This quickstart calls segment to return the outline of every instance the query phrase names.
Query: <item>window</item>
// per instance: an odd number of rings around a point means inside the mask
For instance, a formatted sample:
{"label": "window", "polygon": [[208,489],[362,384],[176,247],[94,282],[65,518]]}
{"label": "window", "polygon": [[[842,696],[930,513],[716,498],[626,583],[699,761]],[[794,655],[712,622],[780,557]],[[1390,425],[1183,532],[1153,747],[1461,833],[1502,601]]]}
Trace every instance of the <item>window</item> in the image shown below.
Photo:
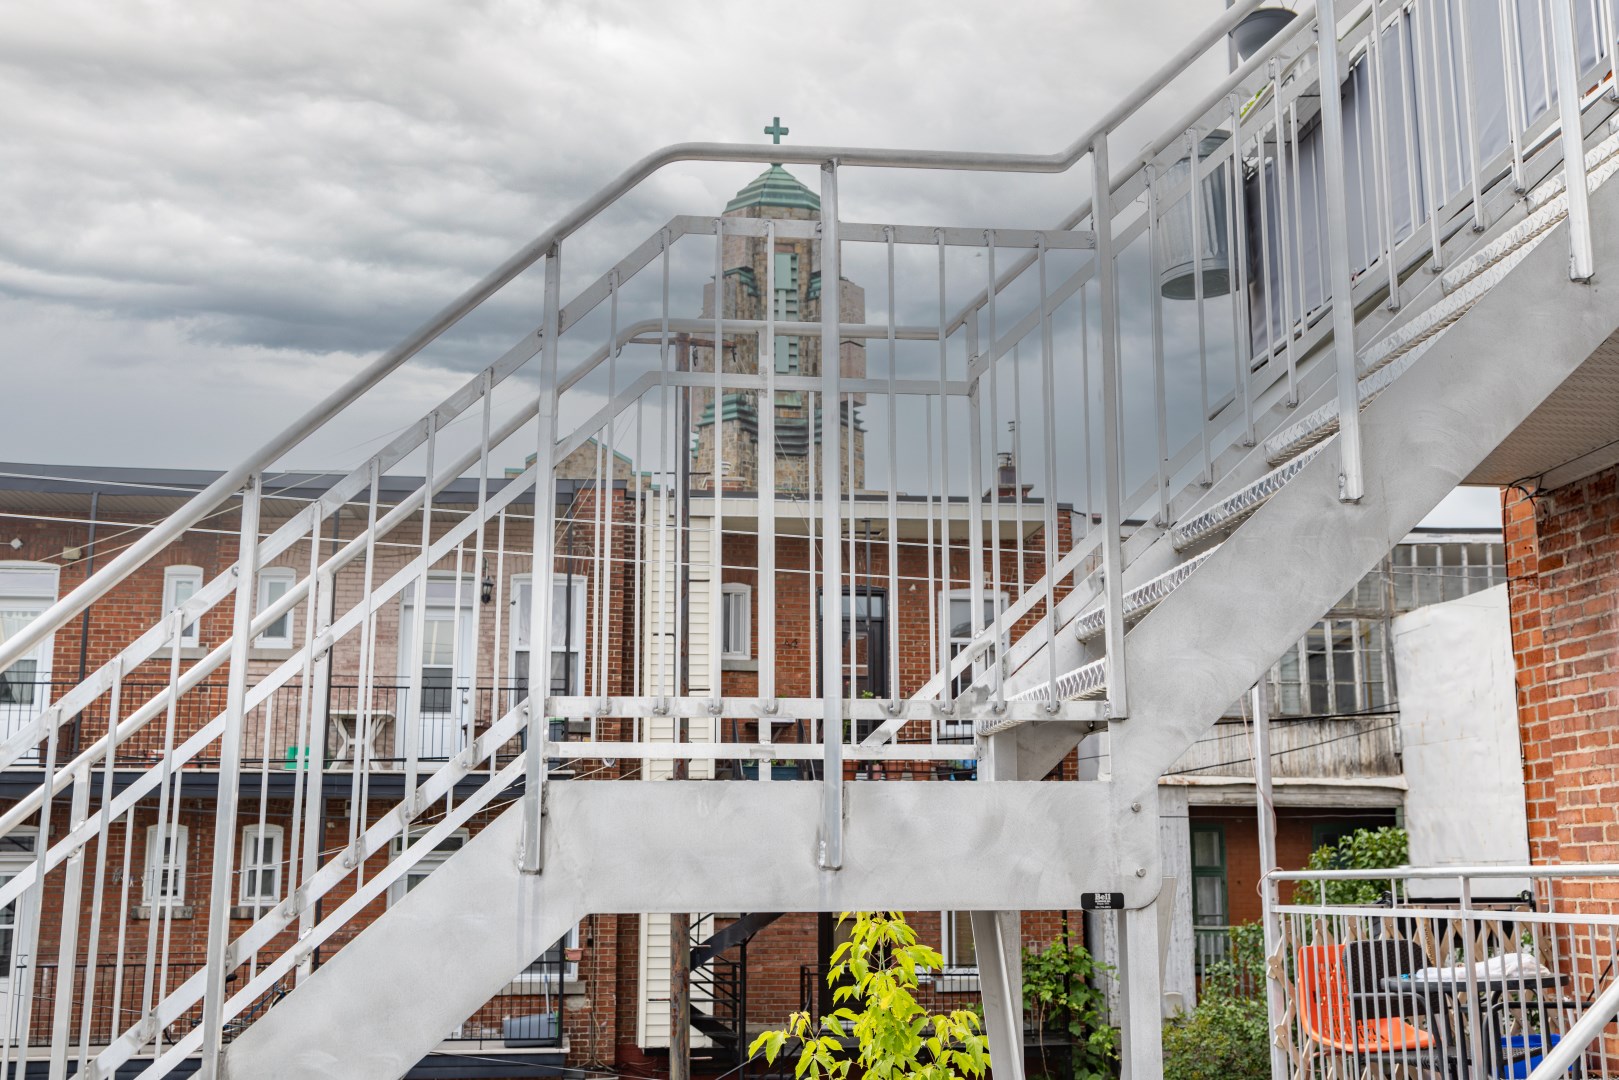
{"label": "window", "polygon": [[1324,716],[1372,712],[1388,707],[1383,621],[1379,619],[1327,619],[1313,627],[1302,641],[1285,652],[1271,672],[1274,689],[1273,704],[1278,715]]}
{"label": "window", "polygon": [[156,824],[148,827],[144,879],[145,903],[151,907],[184,905],[188,828],[183,825]]}
{"label": "window", "polygon": [[[774,257],[775,262],[774,319],[782,321],[799,321],[799,256],[793,252],[775,252]],[[800,370],[799,350],[800,338],[796,334],[775,336],[774,345],[776,371],[780,374],[797,374]]]}
{"label": "window", "polygon": [[1194,927],[1224,927],[1229,925],[1227,902],[1226,855],[1224,841],[1224,826],[1216,824],[1193,824],[1190,828]]}
{"label": "window", "polygon": [[275,825],[251,825],[244,828],[241,843],[241,867],[239,901],[241,905],[272,905],[280,899],[283,828]]}
{"label": "window", "polygon": [[519,976],[520,981],[540,981],[550,982],[578,980],[578,962],[567,959],[567,951],[578,947],[578,929],[574,927],[532,962]]}
{"label": "window", "polygon": [[[389,904],[396,903],[422,883],[434,869],[443,864],[467,843],[470,834],[465,830],[458,830],[447,837],[431,850],[426,852],[396,881],[389,888]],[[398,858],[404,853],[404,838],[395,838],[391,845],[391,858]],[[412,829],[410,834],[411,844],[416,844],[430,830],[426,827]]]}
{"label": "window", "polygon": [[722,586],[722,658],[727,659],[751,659],[751,587],[745,584],[727,583]]}
{"label": "window", "polygon": [[[169,566],[164,572],[163,613],[167,615],[180,607],[201,589],[203,577],[201,568],[192,566]],[[181,630],[181,645],[194,646],[199,643],[198,624],[194,620]]]}
{"label": "window", "polygon": [[[34,862],[35,833],[18,831],[0,838],[0,886],[5,885]],[[19,901],[14,901],[0,909],[0,987],[9,978],[13,952],[14,936],[19,922],[18,913]]]}
{"label": "window", "polygon": [[[5,641],[31,623],[56,600],[58,588],[58,570],[50,565],[27,563],[0,563],[0,643]],[[49,699],[50,662],[53,638],[49,635],[0,675],[0,735],[10,735],[16,724],[33,718]]]}
{"label": "window", "polygon": [[[291,568],[267,568],[259,571],[257,608],[261,613],[284,596],[292,586],[296,575]],[[292,618],[290,610],[267,627],[257,640],[257,645],[266,648],[292,648]]]}
{"label": "window", "polygon": [[[973,638],[971,590],[951,590],[940,593],[941,633],[945,635],[948,644],[947,657],[953,659]],[[1006,608],[1006,598],[1004,594],[984,596],[981,626],[988,626],[1000,611]],[[952,683],[952,697],[962,694],[973,681],[973,668],[967,668]],[[994,655],[992,650],[984,655],[988,659]]]}
{"label": "window", "polygon": [[960,972],[977,972],[977,965],[970,916],[968,912],[947,911],[942,913],[942,942],[941,953],[944,959],[945,973]]}
{"label": "window", "polygon": [[[574,696],[582,692],[584,680],[584,648],[586,640],[586,578],[581,575],[554,574],[553,580],[551,627],[550,695]],[[531,577],[524,575],[512,579],[512,675],[520,696],[528,693],[534,596]]]}
{"label": "window", "polygon": [[1405,543],[1397,546],[1390,554],[1390,567],[1394,585],[1396,611],[1403,612],[1432,603],[1456,599],[1500,584],[1506,580],[1504,544],[1497,542],[1456,542],[1452,543]]}

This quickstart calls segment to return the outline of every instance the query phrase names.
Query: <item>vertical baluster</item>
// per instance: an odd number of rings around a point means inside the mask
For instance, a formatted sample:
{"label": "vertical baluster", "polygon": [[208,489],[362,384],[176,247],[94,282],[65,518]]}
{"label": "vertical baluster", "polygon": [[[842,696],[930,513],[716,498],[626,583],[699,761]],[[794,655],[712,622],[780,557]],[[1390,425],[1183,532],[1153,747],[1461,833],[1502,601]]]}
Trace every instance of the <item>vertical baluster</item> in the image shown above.
{"label": "vertical baluster", "polygon": [[[1287,407],[1294,408],[1299,400],[1297,382],[1293,302],[1297,280],[1292,270],[1295,253],[1292,248],[1293,224],[1300,221],[1292,211],[1289,202],[1288,167],[1288,131],[1281,102],[1280,66],[1273,58],[1270,65],[1273,120],[1276,131],[1276,195],[1279,265],[1277,274],[1280,321],[1285,348],[1287,372]],[[1293,187],[1296,198],[1297,176],[1296,170],[1293,174]],[[1301,303],[1302,311],[1302,293],[1298,293]]]}
{"label": "vertical baluster", "polygon": [[[1047,712],[1056,713],[1059,704],[1056,630],[1057,626],[1056,585],[1058,554],[1057,516],[1057,475],[1055,435],[1056,419],[1055,353],[1053,341],[1052,318],[1047,282],[1047,249],[1043,235],[1036,247],[1038,282],[1040,301],[1040,324],[1043,467],[1046,490],[1042,501],[1044,550],[1043,567],[1048,693]],[[1155,292],[1157,279],[1155,272],[1150,279]],[[1021,482],[1017,496],[1021,503]],[[1149,247],[1155,238],[1148,236]],[[1160,457],[1160,481],[1163,476]]]}
{"label": "vertical baluster", "polygon": [[[1207,335],[1203,272],[1205,245],[1201,140],[1199,131],[1195,127],[1188,131],[1190,172],[1187,198],[1190,206],[1192,241],[1194,302],[1196,307],[1200,398],[1200,408],[1198,420],[1202,467],[1199,483],[1206,487],[1213,483],[1213,467],[1209,428],[1210,400],[1207,349]],[[1104,334],[1116,316],[1104,303]]]}
{"label": "vertical baluster", "polygon": [[[353,724],[355,742],[351,748],[351,803],[344,865],[355,871],[356,888],[364,879],[365,869],[357,841],[366,828],[371,770],[375,767],[373,749],[378,723],[374,701],[377,625],[374,588],[380,489],[380,463],[373,459],[370,468],[364,559],[362,574],[362,612]],[[311,776],[312,791],[306,812],[304,863],[310,875],[316,870],[323,837],[324,808],[317,786],[324,784],[321,773]],[[318,617],[328,626],[335,612],[335,588],[323,588]],[[304,934],[313,928],[313,910],[300,911],[300,926]],[[399,735],[399,708],[396,688],[391,709],[395,718],[395,738]],[[300,980],[312,973],[312,958],[307,957],[299,969]]]}
{"label": "vertical baluster", "polygon": [[[1514,13],[1508,8],[1515,5],[1515,0],[1497,0],[1497,15],[1500,26],[1504,97],[1513,190],[1520,193],[1526,190],[1521,140],[1523,125],[1519,95],[1518,50]],[[1608,51],[1611,57],[1613,51],[1610,40]],[[1606,11],[1607,0],[1603,0]]]}
{"label": "vertical baluster", "polygon": [[[990,476],[988,494],[990,509],[990,531],[991,593],[986,601],[974,596],[975,619],[982,619],[994,629],[989,661],[990,689],[997,714],[1005,707],[1002,667],[1006,643],[1004,633],[998,628],[1002,591],[1001,515],[999,501],[999,485],[996,470],[999,412],[997,366],[998,336],[995,232],[991,229],[985,236],[987,253],[986,270],[988,278],[986,312],[987,331],[985,343],[981,346],[987,365],[989,396],[987,425],[980,417],[974,428],[980,433],[987,429]],[[975,481],[975,491],[982,490]],[[986,606],[988,610],[987,619],[983,611]]]}
{"label": "vertical baluster", "polygon": [[1440,209],[1444,199],[1444,173],[1440,162],[1443,146],[1443,125],[1439,118],[1437,68],[1433,68],[1434,82],[1430,92],[1430,64],[1423,61],[1431,56],[1426,44],[1421,7],[1412,10],[1413,66],[1415,70],[1417,107],[1416,124],[1420,146],[1426,211],[1429,226],[1431,259],[1430,270],[1437,274],[1443,269],[1443,260]]}
{"label": "vertical baluster", "polygon": [[1244,160],[1241,111],[1238,96],[1233,94],[1230,99],[1232,133],[1229,194],[1227,199],[1228,261],[1231,294],[1233,303],[1234,397],[1243,409],[1244,429],[1240,444],[1250,447],[1256,443],[1251,371],[1251,332],[1248,314],[1248,288],[1246,198],[1243,165]]}
{"label": "vertical baluster", "polygon": [[[1104,481],[1103,560],[1105,611],[1104,634],[1106,653],[1109,715],[1119,719],[1128,716],[1123,607],[1121,479],[1122,452],[1119,427],[1120,384],[1117,331],[1116,275],[1107,138],[1103,133],[1092,146],[1093,198],[1092,220],[1096,235],[1095,255],[1099,285],[1102,328],[1101,347],[1101,399]],[[1193,156],[1193,197],[1197,194],[1198,176],[1195,140]],[[1194,245],[1201,252],[1202,236],[1194,226]],[[1194,268],[1201,289],[1201,257]],[[1200,421],[1206,435],[1206,406]]]}
{"label": "vertical baluster", "polygon": [[[983,431],[982,406],[983,376],[973,377],[971,372],[982,367],[993,368],[993,360],[986,361],[986,350],[981,337],[978,312],[974,312],[967,322],[966,333],[969,378],[967,403],[968,411],[968,489],[966,502],[968,514],[968,539],[967,543],[970,639],[977,644],[984,631],[985,570],[984,563],[985,546],[983,512],[985,493],[983,474]],[[985,651],[978,651],[972,665],[972,683],[979,683],[986,673],[986,663],[999,663],[998,657],[991,658]],[[993,352],[993,333],[989,337],[988,354]],[[989,295],[992,308],[994,292],[992,285]],[[986,309],[985,318],[992,318],[993,312]]]}
{"label": "vertical baluster", "polygon": [[894,230],[885,226],[888,308],[887,321],[888,369],[888,390],[887,394],[889,471],[887,521],[888,594],[885,625],[889,634],[889,678],[888,697],[892,708],[898,708],[900,699],[899,659],[900,655],[898,616],[899,588],[898,506],[897,419],[896,383],[897,379],[897,313]]}
{"label": "vertical baluster", "polygon": [[407,818],[413,817],[422,809],[416,804],[425,692],[424,652],[431,565],[431,540],[433,489],[436,444],[439,427],[438,414],[429,413],[425,455],[421,535],[419,552],[420,566],[413,587],[410,646],[414,654],[408,658],[409,683],[407,693],[404,744],[404,802]]}
{"label": "vertical baluster", "polygon": [[[79,1031],[78,1074],[83,1077],[87,1071],[91,1033],[91,1022],[96,996],[94,973],[97,969],[103,913],[106,897],[106,874],[112,830],[115,824],[112,814],[118,723],[120,718],[124,660],[120,654],[112,660],[112,683],[109,694],[107,748],[103,763],[100,803],[98,818],[96,864],[93,879],[86,957],[86,984]],[[116,1037],[120,1031],[120,1018],[114,1012],[108,1038]],[[115,970],[121,966],[122,956],[116,956]]]}
{"label": "vertical baluster", "polygon": [[[49,1080],[65,1080],[68,1053],[71,1043],[69,1032],[72,1010],[79,997],[73,990],[77,965],[79,937],[78,928],[83,896],[84,848],[81,844],[66,860],[58,933],[58,960],[54,992],[49,1068]],[[90,766],[86,764],[74,772],[68,830],[69,835],[85,822],[89,815],[89,799],[92,777]],[[93,975],[93,968],[86,968],[87,980]]]}
{"label": "vertical baluster", "polygon": [[[477,696],[479,678],[483,615],[482,608],[482,584],[487,564],[486,538],[493,385],[492,372],[487,368],[483,374],[479,397],[481,404],[477,502],[475,513],[476,524],[472,565],[474,598],[472,602],[472,634],[467,676],[471,691],[471,706],[465,709],[466,721],[459,751],[471,748],[476,737],[477,719],[480,712]],[[498,693],[491,683],[491,697]],[[495,648],[498,653],[498,633]]]}
{"label": "vertical baluster", "polygon": [[[26,903],[21,905],[24,919],[13,945],[13,986],[15,1018],[7,1033],[15,1039],[18,1055],[17,1080],[25,1076],[32,1023],[33,996],[38,967],[39,942],[44,906],[48,854],[52,832],[53,789],[56,777],[61,715],[59,707],[46,711],[46,750],[42,780],[42,793],[38,827],[35,839],[34,879],[28,889]],[[9,1065],[10,1040],[0,1040],[0,1077],[6,1076]],[[19,987],[16,973],[20,968],[22,973]]]}
{"label": "vertical baluster", "polygon": [[[759,526],[757,536],[759,693],[762,705],[758,729],[760,741],[766,743],[773,741],[773,717],[777,708],[776,669],[776,502],[776,378],[778,359],[776,355],[777,284],[776,271],[776,228],[774,219],[765,219],[765,328],[758,345],[765,388],[757,410],[760,432],[757,493]],[[769,756],[759,761],[760,780],[771,780],[772,766]]]}
{"label": "vertical baluster", "polygon": [[[1163,313],[1158,231],[1161,224],[1159,215],[1156,166],[1148,163],[1145,170],[1148,257],[1149,265],[1149,297],[1156,448],[1156,480],[1158,499],[1156,523],[1165,528],[1171,523],[1169,496],[1167,412],[1167,394],[1164,346]],[[1089,445],[1086,449],[1086,467],[1089,471]],[[1091,509],[1087,505],[1087,520]]]}
{"label": "vertical baluster", "polygon": [[[540,384],[536,421],[535,506],[532,611],[530,622],[530,697],[526,729],[528,733],[525,762],[524,826],[520,865],[524,873],[539,873],[543,865],[543,790],[549,770],[546,746],[548,686],[548,665],[551,647],[552,574],[554,570],[556,501],[554,466],[560,314],[560,245],[553,245],[545,259],[544,296],[544,322]],[[543,686],[537,702],[533,691],[537,684]]]}
{"label": "vertical baluster", "polygon": [[[938,258],[938,305],[937,322],[940,432],[939,451],[940,502],[939,507],[941,557],[938,588],[934,589],[930,580],[930,605],[938,609],[939,620],[936,634],[932,639],[936,653],[938,669],[946,675],[940,696],[947,714],[953,706],[955,680],[950,677],[949,624],[948,599],[939,599],[948,595],[952,580],[949,495],[949,413],[948,366],[947,251],[944,233],[939,229],[935,235]],[[930,549],[930,576],[932,566]]]}
{"label": "vertical baluster", "polygon": [[1469,179],[1473,203],[1473,230],[1481,233],[1486,227],[1482,198],[1482,183],[1478,128],[1476,116],[1475,87],[1472,72],[1473,62],[1471,37],[1469,29],[1468,3],[1458,3],[1456,31],[1461,36],[1462,89],[1461,93],[1465,130]]}
{"label": "vertical baluster", "polygon": [[1578,55],[1569,0],[1550,0],[1554,40],[1553,50],[1556,73],[1564,173],[1567,195],[1571,253],[1569,276],[1573,281],[1586,282],[1594,276],[1594,256],[1590,217],[1588,184],[1584,153],[1580,90],[1578,82]]}
{"label": "vertical baluster", "polygon": [[841,630],[840,473],[838,459],[842,425],[828,433],[828,427],[838,423],[835,413],[839,404],[840,283],[839,214],[836,161],[827,161],[821,166],[821,309],[822,425],[823,567],[821,606],[821,637],[825,660],[822,672],[823,720],[823,808],[818,861],[825,870],[842,868],[842,801]]}
{"label": "vertical baluster", "polygon": [[1333,335],[1340,417],[1338,438],[1341,464],[1340,499],[1352,502],[1360,500],[1363,490],[1358,399],[1358,376],[1354,340],[1354,316],[1351,292],[1344,165],[1344,135],[1336,37],[1335,0],[1320,0],[1319,68],[1321,84],[1323,160]]}
{"label": "vertical baluster", "polygon": [[237,580],[233,608],[231,651],[227,681],[226,725],[221,744],[208,930],[207,965],[204,1000],[202,1060],[209,1070],[217,1070],[221,1059],[226,953],[230,927],[230,901],[246,689],[251,638],[250,629],[258,559],[258,539],[262,475],[254,475],[242,501]]}
{"label": "vertical baluster", "polygon": [[1392,210],[1393,192],[1389,163],[1388,122],[1382,46],[1383,18],[1380,0],[1373,0],[1369,63],[1367,74],[1372,103],[1372,112],[1375,196],[1380,212],[1382,255],[1387,273],[1389,291],[1387,305],[1389,311],[1397,311],[1400,306],[1398,266],[1394,256],[1396,244]]}
{"label": "vertical baluster", "polygon": [[[318,607],[330,591],[319,588],[321,520],[317,515],[311,524],[309,569],[307,577],[309,585],[304,604],[303,651],[303,667],[298,696],[297,727],[294,738],[295,758],[294,796],[290,814],[291,831],[286,850],[288,858],[287,895],[293,896],[304,875],[312,874],[319,860],[319,846],[315,846],[314,863],[300,849],[300,844],[309,834],[302,821],[300,811],[304,806],[307,773],[311,770],[323,771],[325,767],[325,727],[321,726],[321,744],[317,751],[312,737],[313,667],[312,660]],[[373,460],[371,467],[373,474],[380,466]],[[358,732],[358,711],[353,729]],[[319,836],[318,822],[313,832]],[[289,629],[292,615],[288,610]],[[319,801],[311,799],[310,806]],[[323,621],[329,625],[330,617]]]}

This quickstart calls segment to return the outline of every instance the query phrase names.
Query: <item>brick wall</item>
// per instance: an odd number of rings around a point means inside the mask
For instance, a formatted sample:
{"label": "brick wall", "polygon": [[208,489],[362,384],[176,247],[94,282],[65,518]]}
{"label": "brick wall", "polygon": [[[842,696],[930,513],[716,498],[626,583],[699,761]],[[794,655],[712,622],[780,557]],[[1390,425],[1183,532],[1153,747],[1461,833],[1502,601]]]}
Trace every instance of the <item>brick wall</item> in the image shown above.
{"label": "brick wall", "polygon": [[1559,489],[1530,496],[1510,488],[1502,495],[1509,566],[1509,592],[1532,859],[1536,861],[1603,862],[1619,859],[1619,723],[1619,642],[1615,621],[1619,573],[1619,469],[1609,469]]}

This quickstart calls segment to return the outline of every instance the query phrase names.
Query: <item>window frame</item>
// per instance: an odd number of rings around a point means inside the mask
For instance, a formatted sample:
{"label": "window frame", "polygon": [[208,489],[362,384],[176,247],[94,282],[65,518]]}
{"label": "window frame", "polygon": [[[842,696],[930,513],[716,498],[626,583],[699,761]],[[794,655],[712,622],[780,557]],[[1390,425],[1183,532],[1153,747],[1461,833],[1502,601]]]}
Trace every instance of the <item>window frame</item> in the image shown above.
{"label": "window frame", "polygon": [[[267,823],[261,826],[255,823],[243,827],[240,842],[240,854],[238,866],[238,905],[245,907],[270,907],[280,902],[282,885],[282,866],[284,859],[285,829],[282,825]],[[256,880],[266,869],[273,874],[273,889],[268,897],[255,893],[249,894],[248,883]],[[268,862],[250,861],[250,851],[256,861],[261,847],[253,842],[261,837],[274,840],[274,857]]]}
{"label": "window frame", "polygon": [[[296,571],[287,567],[268,567],[260,570],[256,588],[256,613],[263,611],[281,596],[268,597],[268,586],[278,583],[283,584],[282,595],[291,589],[296,580]],[[297,604],[277,621],[283,624],[283,632],[275,635],[268,629],[255,640],[255,647],[275,649],[289,649],[293,647],[293,616]]]}
{"label": "window frame", "polygon": [[[958,652],[953,646],[959,641],[964,646],[971,641],[971,637],[957,638],[952,632],[949,616],[952,600],[964,600],[971,606],[973,592],[972,588],[945,588],[939,590],[937,604],[939,638],[945,645],[945,664],[950,664]],[[1005,612],[1010,604],[1006,591],[994,592],[987,589],[983,591],[983,600],[994,603],[995,617]],[[946,718],[945,728],[964,725],[970,732],[972,723]],[[985,655],[985,663],[992,662],[997,652],[993,646]],[[971,668],[957,678],[971,682]],[[961,692],[955,685],[955,681],[949,681],[953,697]]]}
{"label": "window frame", "polygon": [[[517,686],[517,658],[520,653],[527,657],[527,679],[531,695],[536,672],[532,656],[534,591],[532,573],[513,574],[510,579],[510,604],[512,613],[508,635],[508,662],[512,685]],[[588,577],[582,574],[570,575],[553,571],[552,578],[553,591],[560,586],[565,595],[571,591],[570,601],[574,646],[570,652],[564,640],[560,648],[557,642],[552,642],[550,652],[571,656],[569,679],[575,695],[583,694],[588,608]],[[525,620],[520,623],[521,595],[525,589],[528,594],[528,612]],[[545,696],[551,696],[549,681],[551,666],[549,662],[543,668],[547,680]],[[519,629],[525,621],[527,640],[519,644]]]}
{"label": "window frame", "polygon": [[976,957],[976,941],[972,964],[963,964],[957,953],[956,935],[955,931],[964,919],[968,936],[972,935],[970,911],[940,911],[940,954],[942,958],[942,967],[934,976],[934,988],[941,993],[968,992],[977,992],[980,988],[979,976],[980,970]]}
{"label": "window frame", "polygon": [[[564,935],[545,952],[560,948],[564,955],[560,980],[562,984],[573,983],[579,980],[579,962],[566,957],[567,950],[579,947],[579,925],[574,923]],[[560,979],[547,968],[535,969],[541,958],[537,958],[512,979],[512,987],[519,989],[526,987],[557,987]]]}
{"label": "window frame", "polygon": [[[52,564],[22,560],[0,560],[0,583],[9,575],[16,575],[14,584],[7,584],[0,593],[0,606],[21,612],[32,611],[34,620],[56,602],[60,594],[60,569]],[[28,685],[44,691],[32,693],[29,701],[0,703],[10,716],[27,719],[37,715],[50,703],[55,634],[46,636],[17,663],[32,662],[34,666],[33,676]],[[27,583],[31,578],[40,584],[30,587]]]}
{"label": "window frame", "polygon": [[[26,891],[21,897],[0,908],[0,917],[9,917],[9,924],[0,920],[0,991],[9,988],[12,976],[11,963],[16,931],[25,924],[24,914],[30,894]],[[17,829],[3,839],[7,842],[7,849],[0,852],[0,873],[8,879],[28,869],[36,862],[37,828]],[[12,936],[8,942],[5,937],[6,933]],[[9,916],[4,915],[9,910]]]}
{"label": "window frame", "polygon": [[[1198,928],[1207,929],[1230,927],[1229,862],[1225,825],[1216,822],[1193,822],[1189,824],[1188,836],[1192,899],[1192,924],[1195,932]],[[1199,923],[1197,882],[1199,878],[1210,878],[1218,880],[1220,887],[1222,920],[1218,923]],[[1200,865],[1197,860],[1196,836],[1200,833],[1214,835],[1218,841],[1219,857],[1217,865]]]}
{"label": "window frame", "polygon": [[[189,869],[189,827],[184,824],[171,824],[159,822],[147,826],[145,855],[143,861],[143,900],[146,907],[153,911],[163,908],[182,908],[186,906],[186,880]],[[171,896],[157,895],[159,875],[164,869],[162,854],[154,842],[160,830],[167,830],[167,835],[178,839],[174,847],[173,878],[178,885],[177,893]]]}
{"label": "window frame", "polygon": [[[752,585],[740,582],[724,582],[721,588],[720,634],[722,660],[749,660],[753,658],[752,639]],[[726,648],[727,617],[736,601],[732,597],[740,597],[740,626],[739,633],[742,646],[740,650]]]}
{"label": "window frame", "polygon": [[[205,575],[201,567],[188,564],[176,564],[164,567],[162,603],[162,617],[166,618],[202,589]],[[200,645],[200,627],[201,615],[184,625],[180,634],[180,644],[184,647],[194,647]],[[177,597],[179,583],[187,581],[192,584],[191,593],[182,600]]]}

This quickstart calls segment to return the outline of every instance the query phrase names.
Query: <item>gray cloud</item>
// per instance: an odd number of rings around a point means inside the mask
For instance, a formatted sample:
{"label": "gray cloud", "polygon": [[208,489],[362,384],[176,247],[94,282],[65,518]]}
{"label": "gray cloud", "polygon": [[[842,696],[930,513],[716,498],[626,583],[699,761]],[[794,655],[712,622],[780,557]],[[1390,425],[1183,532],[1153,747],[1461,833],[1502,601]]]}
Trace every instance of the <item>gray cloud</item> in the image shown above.
{"label": "gray cloud", "polygon": [[[931,2],[789,4],[773,0],[434,3],[426,0],[336,4],[289,0],[276,4],[28,0],[0,9],[0,124],[8,133],[0,182],[0,356],[20,420],[8,425],[5,452],[11,459],[219,467],[246,452],[635,159],[667,142],[711,139],[759,142],[770,115],[781,114],[793,142],[1049,151],[1066,143],[1221,10],[1220,0],[975,5]],[[853,219],[1013,227],[1051,224],[1085,195],[1083,178],[845,171],[843,205]],[[541,285],[533,272],[399,375],[303,464],[341,465],[424,409],[534,324]],[[568,244],[567,285],[576,289],[676,213],[713,214],[758,168],[696,164],[662,171]],[[1183,102],[1159,102],[1113,141],[1120,159],[1147,140]],[[1186,351],[1171,357],[1177,411],[1186,412]],[[656,290],[626,289],[623,319],[646,313]],[[928,311],[925,290],[899,298],[903,317]],[[1222,68],[1213,62],[1188,73],[1186,86],[1207,85]],[[1126,356],[1141,356],[1138,318],[1126,326]],[[605,313],[596,313],[580,334],[605,334]],[[700,269],[700,244],[679,258]],[[887,301],[868,279],[874,307]]]}

